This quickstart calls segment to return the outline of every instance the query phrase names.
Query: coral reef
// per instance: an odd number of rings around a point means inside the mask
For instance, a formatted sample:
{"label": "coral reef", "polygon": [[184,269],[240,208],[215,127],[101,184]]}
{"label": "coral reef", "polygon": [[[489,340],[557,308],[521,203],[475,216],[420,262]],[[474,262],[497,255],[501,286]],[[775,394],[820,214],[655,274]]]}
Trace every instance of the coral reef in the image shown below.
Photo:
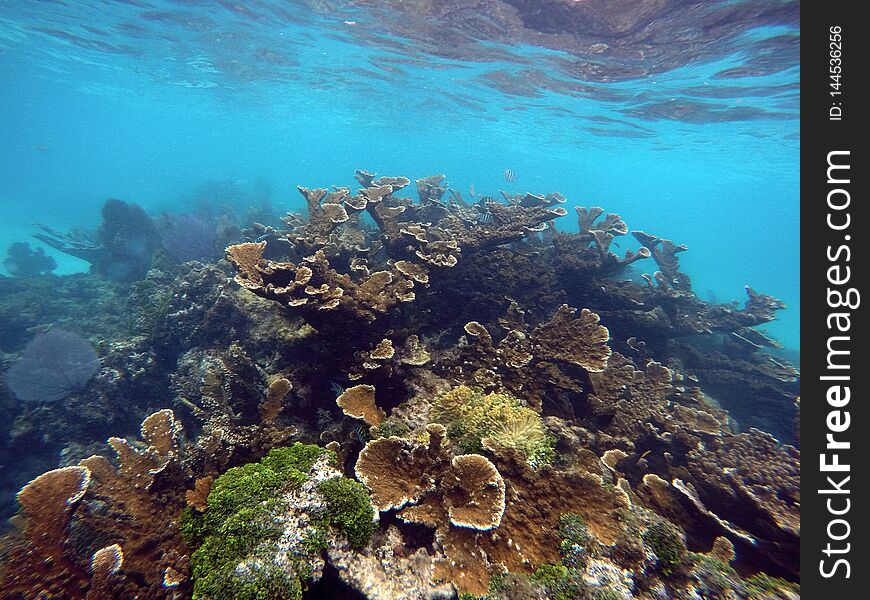
{"label": "coral reef", "polygon": [[7,255],[2,264],[12,277],[31,277],[51,273],[57,266],[57,262],[51,257],[45,254],[43,248],[37,247],[34,251],[27,242],[16,242],[7,247]]}
{"label": "coral reef", "polygon": [[[630,228],[620,216],[598,207],[577,207],[577,232],[558,231],[568,199],[556,192],[489,195],[470,205],[442,174],[418,180],[356,171],[359,189],[299,187],[307,214],[245,221],[175,214],[153,220],[133,204],[107,202],[99,232],[70,237],[42,228],[41,240],[92,262],[92,275],[0,278],[0,361],[5,385],[0,386],[0,463],[13,466],[9,485],[19,489],[17,527],[7,535],[1,580],[6,597],[131,598],[297,598],[363,594],[371,600],[696,598],[788,597],[799,589],[800,475],[793,425],[798,416],[799,372],[769,352],[777,343],[757,327],[772,320],[784,304],[748,287],[746,305],[705,303],[695,295],[679,260],[686,248],[658,235],[632,231],[640,248],[613,253]],[[73,360],[35,360],[39,340],[48,340],[52,357],[67,347]],[[207,250],[227,242],[225,261]],[[59,372],[65,384],[45,391]]]}

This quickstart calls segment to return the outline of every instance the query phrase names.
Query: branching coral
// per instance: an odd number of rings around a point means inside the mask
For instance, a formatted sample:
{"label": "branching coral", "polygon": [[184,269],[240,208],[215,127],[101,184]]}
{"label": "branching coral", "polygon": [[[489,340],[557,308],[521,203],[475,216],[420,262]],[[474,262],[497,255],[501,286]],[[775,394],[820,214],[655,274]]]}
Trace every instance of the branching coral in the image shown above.
{"label": "branching coral", "polygon": [[681,291],[690,292],[691,286],[689,278],[686,274],[679,271],[679,265],[677,253],[688,250],[687,246],[682,244],[678,245],[670,240],[660,238],[642,231],[633,231],[632,235],[645,247],[649,249],[661,271],[655,277],[660,287],[665,288],[671,287]]}
{"label": "branching coral", "polygon": [[555,389],[579,390],[571,369],[582,369],[589,373],[603,370],[611,353],[608,329],[598,324],[599,316],[586,309],[582,310],[579,317],[573,318],[577,310],[562,304],[550,320],[531,329],[525,322],[525,315],[516,302],[512,302],[506,314],[498,323],[509,332],[496,344],[488,329],[476,321],[467,323],[464,329],[474,342],[463,353],[462,371],[466,372],[471,368],[472,382],[490,389],[507,389],[516,394],[522,393],[533,407],[539,408],[545,395]]}
{"label": "branching coral", "polygon": [[672,384],[672,372],[658,362],[650,362],[644,371],[637,370],[633,362],[617,353],[612,358],[606,370],[591,377],[592,385],[589,401],[594,412],[612,416],[606,430],[614,435],[623,436],[630,440],[636,440],[649,433],[651,427],[662,429],[670,420],[667,410],[668,398],[675,390]]}
{"label": "branching coral", "polygon": [[748,432],[723,437],[687,452],[687,468],[675,470],[675,475],[684,475],[695,491],[699,500],[712,512],[747,532],[758,541],[751,546],[762,546],[766,549],[764,558],[773,562],[779,568],[796,568],[795,560],[799,546],[800,518],[799,451],[790,446],[781,444],[770,435],[754,429]]}
{"label": "branching coral", "polygon": [[298,263],[266,261],[262,257],[265,243],[247,243],[228,247],[227,258],[239,270],[235,281],[260,296],[298,310],[315,328],[327,332],[348,334],[348,330],[374,321],[398,304],[414,301],[414,277],[407,277],[393,265],[390,270],[372,272],[358,282],[332,268],[325,254],[320,250]]}
{"label": "branching coral", "polygon": [[589,372],[601,372],[606,366],[612,351],[607,344],[610,338],[608,329],[600,325],[598,315],[585,308],[581,310],[579,317],[573,318],[577,310],[563,304],[550,320],[534,329],[531,333],[533,352],[542,359],[567,362],[583,368]]}
{"label": "branching coral", "polygon": [[116,452],[117,468],[104,457],[96,455],[83,460],[81,464],[92,472],[93,478],[91,489],[93,496],[112,507],[111,513],[107,515],[89,505],[79,516],[86,527],[118,540],[125,557],[124,570],[143,582],[145,589],[161,589],[166,575],[171,571],[180,577],[180,583],[186,583],[187,553],[174,521],[184,504],[184,489],[188,480],[180,464],[179,445],[181,427],[170,410],[162,410],[143,420],[141,432],[145,444],[135,443],[119,438],[110,438],[109,443]]}
{"label": "branching coral", "polygon": [[0,579],[0,587],[10,595],[16,592],[26,597],[53,596],[68,593],[73,597],[81,598],[81,589],[87,582],[86,574],[68,557],[65,542],[73,510],[86,493],[91,479],[91,471],[84,466],[72,466],[49,471],[39,476],[25,486],[17,495],[25,519],[24,528],[25,538],[19,546],[14,548]]}
{"label": "branching coral", "polygon": [[275,377],[267,384],[268,378],[239,344],[231,344],[225,351],[204,351],[193,350],[181,356],[173,382],[178,407],[202,422],[197,444],[189,448],[184,462],[201,476],[210,475],[215,476],[232,464],[237,464],[265,454],[271,448],[286,444],[297,432],[297,428],[287,421],[287,408],[293,387],[292,381],[283,377]]}
{"label": "branching coral", "polygon": [[[533,200],[506,204],[490,202],[487,209],[491,218],[481,224],[471,209],[463,203],[443,204],[440,199],[446,189],[442,175],[418,180],[419,203],[393,195],[410,183],[405,177],[383,177],[377,180],[372,173],[357,171],[357,178],[364,187],[354,196],[346,187],[327,194],[325,189],[299,188],[309,206],[308,222],[295,221],[287,237],[301,261],[280,262],[264,259],[265,242],[251,242],[229,246],[226,256],[237,269],[236,281],[256,294],[296,310],[317,329],[332,335],[371,330],[371,335],[356,336],[360,342],[372,341],[389,328],[380,321],[396,321],[401,305],[414,301],[421,289],[433,283],[438,271],[455,267],[463,248],[470,252],[484,251],[520,240],[566,212],[556,205],[565,201],[560,195],[527,196]],[[338,250],[334,239],[340,230],[347,236],[352,231],[362,232],[363,244]],[[365,210],[377,225],[377,232],[363,231],[354,217]]]}
{"label": "branching coral", "polygon": [[83,235],[79,232],[65,234],[44,226],[40,226],[41,232],[34,235],[37,239],[62,252],[91,263],[90,271],[105,278],[117,281],[132,281],[144,277],[153,253],[160,245],[159,235],[152,221],[141,207],[136,204],[128,204],[118,199],[108,199],[102,207],[102,224],[95,233]]}
{"label": "branching coral", "polygon": [[[18,497],[25,517],[27,544],[19,555],[15,550],[6,565],[4,590],[18,590],[27,597],[37,597],[44,593],[54,597],[91,598],[111,597],[107,593],[146,597],[166,589],[165,578],[170,571],[176,576],[171,587],[181,593],[186,589],[187,553],[174,521],[183,504],[184,475],[180,472],[178,438],[180,429],[171,411],[165,410],[145,418],[141,431],[145,444],[134,444],[119,438],[111,438],[110,443],[117,453],[117,469],[103,456],[92,456],[78,465],[47,472],[23,488]],[[73,520],[78,534],[113,542],[97,552],[70,544],[68,526]],[[124,576],[117,572],[122,560]]]}

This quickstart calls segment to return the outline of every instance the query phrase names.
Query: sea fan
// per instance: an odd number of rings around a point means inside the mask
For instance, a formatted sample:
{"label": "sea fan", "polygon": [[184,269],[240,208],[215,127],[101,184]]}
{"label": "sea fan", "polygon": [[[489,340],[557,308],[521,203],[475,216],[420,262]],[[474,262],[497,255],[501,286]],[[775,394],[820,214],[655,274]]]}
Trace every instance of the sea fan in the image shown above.
{"label": "sea fan", "polygon": [[203,221],[191,214],[164,214],[157,221],[157,226],[163,247],[171,256],[180,262],[195,260],[211,259],[218,255],[216,250],[217,230],[214,224]]}
{"label": "sea fan", "polygon": [[20,358],[7,372],[7,384],[20,400],[34,402],[46,402],[59,400],[83,388],[96,372],[100,365],[99,357],[88,341],[76,334],[65,330],[54,328],[47,332],[37,335],[26,347]]}

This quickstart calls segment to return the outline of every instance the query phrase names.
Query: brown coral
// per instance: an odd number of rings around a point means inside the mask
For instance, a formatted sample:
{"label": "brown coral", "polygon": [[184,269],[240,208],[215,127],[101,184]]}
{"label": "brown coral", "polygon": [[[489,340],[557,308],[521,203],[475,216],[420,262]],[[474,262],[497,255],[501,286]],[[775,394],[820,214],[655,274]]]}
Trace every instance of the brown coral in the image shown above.
{"label": "brown coral", "polygon": [[149,416],[143,421],[140,432],[147,445],[143,448],[138,448],[125,439],[114,437],[109,438],[108,442],[117,454],[120,474],[149,490],[154,483],[156,478],[160,477],[172,463],[177,464],[179,457],[179,437],[181,430],[181,424],[175,420],[174,413],[169,409],[164,409]]}
{"label": "brown coral", "polygon": [[371,492],[372,503],[381,511],[401,508],[410,503],[416,503],[426,494],[434,489],[436,475],[432,468],[438,458],[428,453],[428,448],[414,445],[402,438],[392,437],[370,441],[361,451],[355,467],[356,476]]}
{"label": "brown coral", "polygon": [[614,353],[605,371],[591,375],[592,387],[588,402],[595,413],[612,416],[606,429],[609,434],[635,441],[653,431],[662,431],[671,419],[668,409],[669,396],[675,392],[670,370],[659,363],[650,362],[645,371],[637,370],[633,362],[620,354]]}
{"label": "brown coral", "polygon": [[541,358],[566,362],[579,366],[590,372],[599,372],[604,370],[612,351],[607,344],[610,333],[606,327],[599,325],[599,316],[585,308],[580,311],[579,317],[573,318],[577,310],[563,304],[557,311],[551,320],[539,326],[532,331],[533,353]]}
{"label": "brown coral", "polygon": [[201,478],[196,479],[194,483],[194,489],[185,491],[186,504],[200,512],[205,512],[207,508],[207,499],[214,481],[214,477],[210,476],[206,476]]}
{"label": "brown coral", "polygon": [[415,333],[407,337],[402,345],[395,344],[391,339],[386,338],[377,343],[369,350],[362,350],[355,354],[356,364],[347,375],[350,380],[358,380],[376,374],[381,377],[387,377],[395,373],[401,375],[406,372],[404,367],[417,367],[425,365],[431,361],[431,355]]}
{"label": "brown coral", "polygon": [[[178,439],[180,428],[171,411],[158,411],[144,420],[141,429],[145,444],[133,443],[117,438],[109,439],[118,459],[117,469],[103,456],[92,456],[79,464],[42,474],[18,493],[25,520],[26,546],[12,551],[3,578],[4,591],[18,591],[26,597],[103,598],[119,595],[126,597],[161,597],[165,574],[171,567],[178,575],[187,573],[188,551],[180,537],[175,520],[183,505],[183,490],[187,479],[180,470]],[[68,526],[74,517],[77,532],[114,542],[91,555],[81,556],[76,553],[82,550],[68,540]],[[181,587],[185,588],[187,577],[183,574]],[[124,571],[118,571],[123,560]]]}
{"label": "brown coral", "polygon": [[255,243],[245,243],[229,246],[226,251],[228,260],[235,266],[239,273],[236,280],[241,285],[254,285],[262,283],[262,277],[257,269],[262,257],[266,246],[266,242],[259,242]]}
{"label": "brown coral", "polygon": [[67,554],[66,540],[72,514],[88,489],[91,479],[91,470],[81,466],[69,466],[49,471],[35,478],[21,489],[17,496],[24,519],[24,537],[12,550],[0,579],[0,588],[11,597],[16,593],[29,598],[35,598],[45,595],[56,597],[66,593],[72,598],[82,598],[81,590],[87,585],[87,574]]}
{"label": "brown coral", "polygon": [[335,192],[329,193],[324,188],[309,189],[299,185],[298,190],[305,198],[308,210],[308,221],[295,229],[292,234],[292,240],[298,249],[304,253],[310,253],[324,248],[330,241],[330,236],[337,227],[350,219],[343,203],[350,192],[345,188],[340,189]]}
{"label": "brown coral", "polygon": [[267,385],[267,377],[243,348],[233,342],[226,350],[190,351],[179,359],[179,367],[173,386],[179,400],[178,407],[190,411],[203,423],[196,445],[187,448],[185,462],[200,476],[219,474],[234,463],[253,455],[262,455],[273,447],[284,444],[297,433],[296,427],[288,423],[283,393],[289,394],[292,389],[290,380],[278,376]]}
{"label": "brown coral", "polygon": [[111,597],[111,579],[114,574],[118,572],[123,564],[124,554],[119,544],[113,544],[98,550],[93,554],[91,561],[92,582],[91,587],[87,593],[86,600],[100,600]]}
{"label": "brown coral", "polygon": [[443,442],[445,427],[430,425],[427,429],[429,445],[419,445],[400,438],[379,439],[369,443],[361,454],[356,469],[357,475],[370,490],[374,504],[381,510],[400,509],[397,516],[404,521],[422,524],[435,529],[438,553],[435,572],[437,580],[454,584],[461,593],[482,594],[486,592],[490,577],[507,569],[512,572],[532,572],[537,565],[559,561],[557,525],[561,514],[571,512],[583,515],[592,533],[605,544],[613,543],[623,529],[613,512],[630,506],[623,490],[606,486],[601,475],[580,470],[563,471],[545,467],[534,471],[515,451],[501,449],[495,464],[480,455],[458,455],[449,460]]}
{"label": "brown coral", "polygon": [[381,424],[386,417],[386,413],[375,404],[375,386],[362,384],[348,388],[336,398],[336,404],[343,410],[344,414],[353,418],[361,419],[367,424],[371,426],[377,426]]}
{"label": "brown coral", "polygon": [[628,496],[621,489],[605,486],[601,476],[583,471],[562,471],[546,467],[536,471],[527,467],[515,457],[506,454],[497,459],[498,470],[506,481],[506,507],[499,527],[488,532],[455,527],[437,529],[437,536],[444,549],[444,558],[438,562],[437,574],[441,579],[454,582],[460,592],[481,595],[486,593],[491,577],[506,570],[513,573],[531,573],[538,565],[559,562],[559,540],[557,531],[560,515],[567,513],[581,514],[588,525],[589,531],[604,544],[614,543],[623,530],[615,512],[629,507]]}
{"label": "brown coral", "polygon": [[489,389],[505,388],[522,397],[533,407],[540,409],[544,397],[552,390],[563,389],[579,391],[576,375],[571,372],[573,367],[583,368],[590,372],[597,372],[604,368],[611,353],[608,329],[598,324],[599,316],[584,308],[578,318],[573,318],[577,311],[566,305],[560,306],[550,320],[532,329],[525,323],[524,314],[513,301],[505,317],[499,320],[502,327],[508,328],[508,332],[497,344],[485,326],[475,321],[468,322],[463,329],[474,341],[467,349],[463,349],[462,372],[471,371],[473,384]]}
{"label": "brown coral", "polygon": [[769,434],[753,429],[748,432],[719,438],[716,443],[697,448],[688,454],[689,462],[688,470],[701,499],[710,509],[761,538],[796,544],[800,533],[800,452],[793,447],[781,444]]}
{"label": "brown coral", "polygon": [[117,453],[117,469],[103,456],[93,456],[82,461],[82,465],[90,470],[93,476],[91,493],[112,508],[108,516],[98,511],[85,511],[79,516],[86,526],[118,540],[124,551],[124,572],[135,575],[144,589],[162,589],[164,576],[169,568],[178,573],[185,573],[187,568],[187,550],[180,537],[175,520],[184,502],[184,492],[186,477],[181,470],[177,448],[180,427],[171,411],[165,409],[146,418],[142,427],[142,434],[148,444],[140,448],[126,440],[111,438],[110,443]]}
{"label": "brown coral", "polygon": [[487,459],[480,455],[472,454],[453,457],[450,469],[441,484],[443,489],[450,522],[457,527],[465,527],[478,530],[489,530],[499,526],[505,509],[505,486],[504,481],[495,466]]}
{"label": "brown coral", "polygon": [[283,408],[283,402],[287,395],[292,389],[292,383],[287,378],[279,377],[273,380],[269,385],[265,400],[260,404],[259,409],[261,419],[263,423],[273,423]]}
{"label": "brown coral", "polygon": [[227,258],[238,270],[236,281],[257,295],[296,309],[313,326],[322,331],[347,336],[350,332],[375,320],[396,305],[414,300],[414,279],[406,277],[394,265],[391,271],[379,271],[370,273],[358,282],[332,268],[324,252],[319,250],[299,263],[254,260],[258,252],[262,255],[262,245],[241,244],[227,248]]}
{"label": "brown coral", "polygon": [[691,283],[688,275],[679,271],[679,260],[676,254],[688,250],[687,246],[682,244],[678,245],[670,240],[660,238],[642,231],[633,231],[632,235],[645,247],[650,250],[653,258],[661,269],[662,277],[659,281],[660,286],[665,288],[672,287],[678,291],[691,292]]}

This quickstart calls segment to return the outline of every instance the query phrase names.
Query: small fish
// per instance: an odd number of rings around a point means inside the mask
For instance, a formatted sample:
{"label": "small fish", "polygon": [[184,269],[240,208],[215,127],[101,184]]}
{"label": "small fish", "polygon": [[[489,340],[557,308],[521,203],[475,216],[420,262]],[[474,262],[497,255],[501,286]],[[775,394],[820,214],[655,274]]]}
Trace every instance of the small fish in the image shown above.
{"label": "small fish", "polygon": [[364,445],[371,440],[371,435],[367,426],[360,425],[352,432],[351,437],[357,441]]}
{"label": "small fish", "polygon": [[330,382],[330,387],[331,391],[335,394],[336,397],[340,395],[345,391],[343,387],[334,382]]}
{"label": "small fish", "polygon": [[650,450],[648,450],[646,451],[640,455],[639,459],[642,459],[649,455],[652,451]]}
{"label": "small fish", "polygon": [[469,193],[470,197],[475,198],[477,196],[474,184],[472,183],[471,182],[469,189]]}
{"label": "small fish", "polygon": [[515,173],[510,169],[506,169],[504,172],[504,177],[505,181],[510,182],[514,182],[517,178]]}
{"label": "small fish", "polygon": [[478,213],[476,220],[480,224],[484,224],[493,221],[493,216],[488,207],[489,202],[495,202],[491,196],[483,196],[474,204]]}

